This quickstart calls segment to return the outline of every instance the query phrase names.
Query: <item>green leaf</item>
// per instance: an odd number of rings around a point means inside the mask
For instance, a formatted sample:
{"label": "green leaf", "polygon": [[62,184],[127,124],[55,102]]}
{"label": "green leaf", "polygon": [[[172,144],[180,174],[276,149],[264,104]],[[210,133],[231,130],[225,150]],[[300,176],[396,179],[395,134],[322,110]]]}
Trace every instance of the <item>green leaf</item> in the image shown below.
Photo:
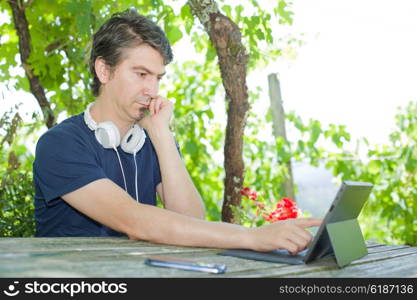
{"label": "green leaf", "polygon": [[309,141],[311,145],[314,145],[318,139],[320,135],[322,132],[321,125],[319,121],[315,120],[310,123],[311,134],[310,141]]}
{"label": "green leaf", "polygon": [[263,32],[259,29],[257,29],[256,32],[257,37],[261,40],[264,40],[265,38],[265,36]]}
{"label": "green leaf", "polygon": [[381,164],[380,162],[376,160],[372,160],[368,165],[368,169],[371,174],[376,174],[380,173],[381,169]]}
{"label": "green leaf", "polygon": [[214,60],[215,57],[217,57],[217,53],[213,46],[211,45],[209,45],[207,49],[206,55],[206,59],[207,61],[211,61]]}
{"label": "green leaf", "polygon": [[199,150],[196,144],[192,141],[188,141],[185,145],[186,152],[190,154],[192,156],[194,156],[198,151]]}
{"label": "green leaf", "polygon": [[189,35],[191,31],[193,25],[194,19],[192,15],[191,9],[189,5],[187,4],[186,4],[181,8],[181,12],[180,14],[182,18],[185,22],[185,32]]}
{"label": "green leaf", "polygon": [[183,35],[181,31],[178,27],[173,26],[172,28],[171,26],[167,33],[167,37],[172,45],[173,45],[182,38]]}
{"label": "green leaf", "polygon": [[182,19],[187,20],[187,19],[191,19],[193,18],[190,6],[187,4],[186,4],[182,6],[181,9],[180,16],[181,14]]}
{"label": "green leaf", "polygon": [[208,119],[213,119],[214,118],[214,114],[213,114],[212,110],[208,110],[210,109],[206,110],[205,111],[206,115],[210,118]]}
{"label": "green leaf", "polygon": [[290,26],[293,22],[293,18],[292,17],[293,13],[287,9],[288,7],[288,5],[286,1],[284,0],[279,0],[277,9],[275,11],[281,17],[279,22],[282,24],[290,24]]}
{"label": "green leaf", "polygon": [[236,10],[237,16],[241,16],[242,12],[243,12],[244,8],[242,5],[238,5],[235,10]]}
{"label": "green leaf", "polygon": [[232,16],[231,13],[231,6],[229,5],[223,5],[222,7],[222,11],[224,11],[229,18]]}

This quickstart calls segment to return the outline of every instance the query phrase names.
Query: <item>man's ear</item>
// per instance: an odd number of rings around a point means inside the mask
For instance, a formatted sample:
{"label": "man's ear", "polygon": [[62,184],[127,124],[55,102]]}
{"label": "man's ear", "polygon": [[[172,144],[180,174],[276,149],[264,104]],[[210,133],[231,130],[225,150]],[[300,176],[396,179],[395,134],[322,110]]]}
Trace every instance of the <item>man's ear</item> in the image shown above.
{"label": "man's ear", "polygon": [[106,63],[104,59],[100,57],[97,57],[95,61],[95,71],[98,78],[102,84],[104,84],[108,82],[110,78],[110,68]]}

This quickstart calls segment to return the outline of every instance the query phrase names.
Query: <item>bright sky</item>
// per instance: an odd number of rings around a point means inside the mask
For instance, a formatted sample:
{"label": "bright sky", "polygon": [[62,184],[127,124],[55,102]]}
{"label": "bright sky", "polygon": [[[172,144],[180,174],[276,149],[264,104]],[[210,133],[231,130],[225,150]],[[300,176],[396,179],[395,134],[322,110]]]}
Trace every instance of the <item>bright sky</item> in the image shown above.
{"label": "bright sky", "polygon": [[355,137],[364,136],[374,143],[381,143],[387,140],[388,135],[394,125],[394,117],[398,106],[417,100],[417,1],[413,0],[351,0],[347,1],[321,0],[295,0],[293,7],[295,22],[290,31],[304,33],[306,44],[299,49],[296,60],[276,63],[268,67],[268,73],[275,72],[279,73],[285,110],[294,110],[304,118],[313,118],[325,123],[345,124]]}
{"label": "bright sky", "polygon": [[[325,123],[345,124],[355,137],[366,136],[371,142],[378,143],[384,142],[394,124],[394,117],[397,107],[417,98],[417,0],[399,0],[395,1],[381,0],[293,0],[294,24],[289,31],[296,33],[305,33],[305,45],[298,49],[298,55],[295,60],[272,63],[262,75],[266,83],[268,73],[279,72],[285,110],[294,110],[305,119],[313,118]],[[22,101],[26,97],[22,94],[12,95],[2,89],[0,84],[0,116],[11,103],[11,99]],[[30,116],[34,106],[25,105],[21,108]],[[29,101],[36,105],[34,98],[30,97]]]}

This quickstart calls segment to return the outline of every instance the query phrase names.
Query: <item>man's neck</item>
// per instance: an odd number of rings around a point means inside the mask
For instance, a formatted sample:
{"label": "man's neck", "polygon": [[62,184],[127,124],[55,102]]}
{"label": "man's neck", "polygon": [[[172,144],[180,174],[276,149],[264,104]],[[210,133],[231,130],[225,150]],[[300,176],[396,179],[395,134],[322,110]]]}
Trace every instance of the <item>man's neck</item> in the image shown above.
{"label": "man's neck", "polygon": [[96,101],[90,110],[90,114],[92,118],[97,124],[106,121],[112,121],[116,125],[119,131],[122,138],[133,125],[132,121],[127,120],[123,120],[122,116],[121,116],[117,106],[112,101],[108,101],[103,98],[97,97]]}

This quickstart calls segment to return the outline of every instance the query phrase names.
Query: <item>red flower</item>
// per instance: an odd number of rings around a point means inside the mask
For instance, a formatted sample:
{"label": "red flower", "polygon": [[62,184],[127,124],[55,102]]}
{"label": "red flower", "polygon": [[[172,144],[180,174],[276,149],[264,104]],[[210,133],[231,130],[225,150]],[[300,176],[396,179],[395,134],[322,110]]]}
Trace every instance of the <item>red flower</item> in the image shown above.
{"label": "red flower", "polygon": [[250,197],[249,196],[250,192],[251,194],[251,189],[250,191],[249,187],[245,187],[241,189],[241,195],[246,196]]}
{"label": "red flower", "polygon": [[264,219],[269,222],[275,222],[281,220],[291,219],[299,217],[298,216],[298,209],[296,203],[290,198],[282,198],[277,204],[275,210],[270,213],[266,215],[264,215]]}
{"label": "red flower", "polygon": [[291,209],[295,207],[296,207],[296,205],[294,201],[290,198],[283,198],[277,203],[276,207],[277,209],[284,208]]}
{"label": "red flower", "polygon": [[248,188],[250,187],[244,187],[243,189],[242,187],[240,194],[241,192],[241,195],[245,196],[254,201],[256,201],[258,197],[257,193],[256,191],[252,191]]}
{"label": "red flower", "polygon": [[257,195],[256,191],[252,191],[251,193],[250,191],[249,197],[250,199],[256,201],[257,199]]}
{"label": "red flower", "polygon": [[259,202],[258,201],[258,195],[256,191],[252,191],[249,187],[243,187],[240,192],[242,196],[246,196],[251,200],[255,202],[256,210],[255,212],[257,217],[261,212],[264,219],[269,222],[274,222],[282,220],[297,218],[301,215],[301,211],[297,207],[296,203],[290,198],[284,197],[276,204],[276,209],[268,213],[265,213],[265,205]]}

